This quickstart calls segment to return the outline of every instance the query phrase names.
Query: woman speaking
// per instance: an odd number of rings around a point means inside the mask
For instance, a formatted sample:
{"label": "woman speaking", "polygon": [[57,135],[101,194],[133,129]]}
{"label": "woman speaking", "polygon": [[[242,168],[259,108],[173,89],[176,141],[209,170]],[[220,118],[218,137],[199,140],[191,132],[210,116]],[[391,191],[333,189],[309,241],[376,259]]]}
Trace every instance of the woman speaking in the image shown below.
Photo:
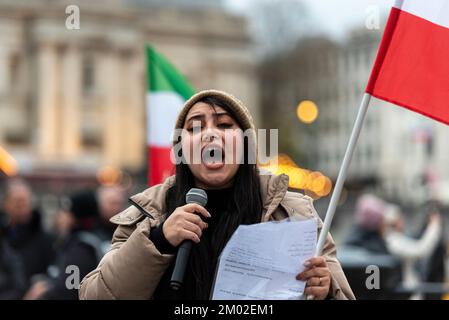
{"label": "woman speaking", "polygon": [[[82,281],[79,294],[81,299],[209,299],[218,257],[233,233],[240,224],[250,224],[293,217],[303,219],[318,218],[318,233],[322,225],[310,198],[301,194],[288,191],[288,175],[261,174],[254,161],[255,149],[254,126],[252,118],[247,109],[239,100],[224,92],[213,90],[206,90],[196,94],[187,101],[178,116],[175,130],[180,133],[174,141],[177,161],[175,175],[166,179],[162,184],[151,187],[139,194],[132,196],[130,200],[133,205],[110,220],[118,225],[112,240],[112,248],[104,257],[97,268],[86,276]],[[296,279],[306,281],[305,293],[317,299],[354,299],[353,294],[337,259],[334,242],[329,234],[322,255],[312,258],[305,263],[305,269]],[[187,241],[193,242],[180,290],[173,290],[170,283],[179,246]],[[207,203],[205,207],[195,203],[186,203],[186,196],[191,188],[201,188],[207,193]],[[201,156],[195,158],[195,150],[200,150]]]}

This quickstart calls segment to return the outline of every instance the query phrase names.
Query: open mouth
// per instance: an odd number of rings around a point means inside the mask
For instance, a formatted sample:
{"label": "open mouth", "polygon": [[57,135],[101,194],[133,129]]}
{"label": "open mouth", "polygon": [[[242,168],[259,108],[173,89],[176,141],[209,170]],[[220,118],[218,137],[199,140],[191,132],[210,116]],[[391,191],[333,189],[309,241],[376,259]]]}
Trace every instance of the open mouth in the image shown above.
{"label": "open mouth", "polygon": [[203,148],[202,153],[202,163],[207,167],[211,169],[215,169],[219,168],[223,166],[225,162],[225,156],[223,148],[219,145],[208,145]]}

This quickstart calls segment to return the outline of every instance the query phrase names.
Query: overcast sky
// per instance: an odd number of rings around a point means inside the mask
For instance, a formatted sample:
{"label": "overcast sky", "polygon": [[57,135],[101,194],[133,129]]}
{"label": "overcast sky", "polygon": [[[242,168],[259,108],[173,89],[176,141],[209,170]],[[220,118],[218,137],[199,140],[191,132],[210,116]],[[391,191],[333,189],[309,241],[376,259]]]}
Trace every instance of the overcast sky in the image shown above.
{"label": "overcast sky", "polygon": [[[319,25],[319,29],[333,37],[339,38],[344,37],[345,33],[350,29],[359,26],[364,26],[367,18],[373,10],[378,10],[381,16],[387,16],[390,9],[395,0],[297,0],[303,2],[309,11],[312,18]],[[227,7],[236,12],[245,12],[255,0],[225,0]]]}

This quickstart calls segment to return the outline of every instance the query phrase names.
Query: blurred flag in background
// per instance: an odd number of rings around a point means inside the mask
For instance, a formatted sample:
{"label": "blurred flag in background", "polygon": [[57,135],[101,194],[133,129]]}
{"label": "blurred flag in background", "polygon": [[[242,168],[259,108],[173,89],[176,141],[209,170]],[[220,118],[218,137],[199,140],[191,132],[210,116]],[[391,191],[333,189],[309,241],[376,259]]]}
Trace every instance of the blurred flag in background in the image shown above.
{"label": "blurred flag in background", "polygon": [[188,82],[165,57],[150,46],[146,46],[148,82],[147,101],[147,130],[148,162],[148,185],[154,185],[160,183],[167,177],[174,173],[174,166],[170,159],[170,154],[172,145],[171,137],[172,131],[175,125],[176,118],[185,101],[196,92]]}

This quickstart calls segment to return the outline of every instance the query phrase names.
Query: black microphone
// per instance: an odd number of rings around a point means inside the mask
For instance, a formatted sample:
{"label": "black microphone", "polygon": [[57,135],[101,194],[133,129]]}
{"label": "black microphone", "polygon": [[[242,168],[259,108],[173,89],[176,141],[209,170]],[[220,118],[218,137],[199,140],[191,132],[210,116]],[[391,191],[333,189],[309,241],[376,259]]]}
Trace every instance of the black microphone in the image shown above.
{"label": "black microphone", "polygon": [[[170,283],[171,288],[174,290],[179,290],[182,284],[187,263],[189,258],[190,252],[192,245],[192,241],[188,240],[184,240],[180,246],[177,253],[175,264]],[[191,188],[186,195],[186,204],[193,203],[198,204],[204,208],[207,203],[208,198],[205,191],[201,189],[195,188]]]}

